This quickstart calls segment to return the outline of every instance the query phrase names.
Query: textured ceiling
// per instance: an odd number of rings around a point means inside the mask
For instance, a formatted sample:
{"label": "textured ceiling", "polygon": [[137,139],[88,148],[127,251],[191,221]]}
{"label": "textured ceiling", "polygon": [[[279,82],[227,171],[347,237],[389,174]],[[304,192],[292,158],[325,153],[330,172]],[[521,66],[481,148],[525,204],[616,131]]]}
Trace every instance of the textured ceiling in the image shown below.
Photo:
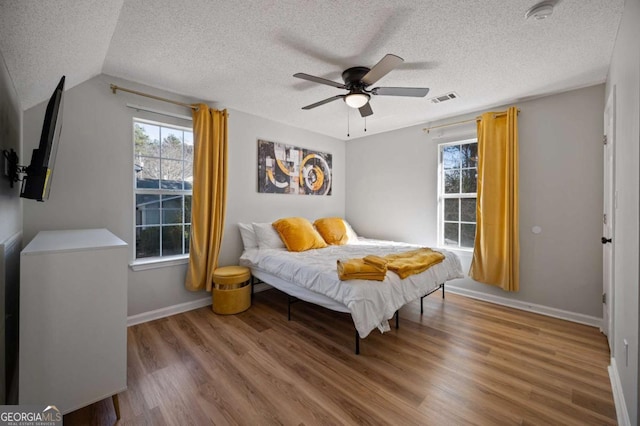
{"label": "textured ceiling", "polygon": [[[345,140],[349,112],[352,138],[364,135],[364,119],[339,100],[305,112],[301,107],[345,91],[293,78],[294,73],[301,72],[341,82],[341,71],[352,66],[372,66],[388,52],[403,57],[407,62],[380,80],[375,86],[430,87],[428,98],[373,97],[371,104],[375,114],[367,119],[367,134],[373,134],[550,93],[604,82],[625,0],[560,0],[550,18],[541,21],[525,20],[524,15],[536,0],[468,0],[334,1],[264,0],[258,1],[178,0],[2,0],[0,7],[0,48],[25,110],[46,99],[62,73],[67,75],[67,89],[101,72],[175,92]],[[427,99],[454,90],[460,98],[437,105]]]}

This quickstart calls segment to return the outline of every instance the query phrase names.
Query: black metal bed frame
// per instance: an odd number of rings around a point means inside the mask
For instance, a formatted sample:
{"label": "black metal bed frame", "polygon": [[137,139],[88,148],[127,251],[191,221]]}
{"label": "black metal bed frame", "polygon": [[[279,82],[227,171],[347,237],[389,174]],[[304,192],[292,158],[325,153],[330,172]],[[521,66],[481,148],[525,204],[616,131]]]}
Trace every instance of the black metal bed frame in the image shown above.
{"label": "black metal bed frame", "polygon": [[[424,312],[423,299],[433,293],[441,289],[442,291],[442,298],[445,299],[445,283],[442,283],[424,295],[420,297],[420,310],[421,316]],[[287,295],[287,299],[288,303],[287,310],[287,320],[291,322],[291,305],[301,300],[297,298],[288,294]],[[251,280],[251,300],[253,303],[254,288],[255,284],[266,283],[252,275]],[[355,330],[355,354],[358,355],[360,354],[360,338],[357,330]],[[399,330],[399,310],[395,312],[395,328]]]}

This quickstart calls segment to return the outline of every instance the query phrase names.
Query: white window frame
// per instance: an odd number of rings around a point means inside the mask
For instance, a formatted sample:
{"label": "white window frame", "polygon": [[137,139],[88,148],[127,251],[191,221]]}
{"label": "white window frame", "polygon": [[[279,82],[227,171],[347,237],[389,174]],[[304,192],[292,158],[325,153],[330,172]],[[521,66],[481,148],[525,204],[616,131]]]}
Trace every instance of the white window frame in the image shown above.
{"label": "white window frame", "polygon": [[[135,123],[141,123],[179,130],[193,132],[192,128],[165,122],[136,117],[133,117],[131,126],[132,156],[134,166],[132,176],[133,200],[133,209],[132,207],[133,220],[132,239],[133,243],[132,260],[129,266],[135,271],[151,269],[188,263],[189,253],[185,253],[177,255],[172,255],[138,258],[136,258],[137,249],[136,245],[137,241],[136,236],[137,229],[136,210],[137,203],[136,196],[140,194],[161,195],[192,195],[192,190],[181,190],[138,188],[136,186],[136,179],[135,164],[136,160],[135,145]],[[184,216],[182,222],[175,225],[187,225],[191,226],[191,221],[186,222]],[[162,253],[162,236],[160,236],[160,249]],[[183,237],[183,250],[184,252],[186,242]],[[163,224],[159,224],[161,233]],[[161,153],[159,159],[163,159]],[[183,217],[185,210],[183,205]],[[184,177],[184,167],[183,169],[183,179]]]}
{"label": "white window frame", "polygon": [[[448,245],[444,243],[444,209],[445,199],[477,198],[477,192],[473,193],[467,193],[445,194],[444,189],[444,181],[443,148],[447,146],[462,145],[474,143],[478,142],[477,138],[471,138],[469,139],[459,140],[438,144],[438,177],[437,181],[438,186],[437,190],[438,204],[437,226],[438,246],[444,249],[451,250],[456,250],[468,252],[473,252],[473,247],[467,247]],[[459,221],[460,224],[465,223],[473,223],[477,225],[477,222],[465,222]],[[459,237],[461,232],[459,228]]]}

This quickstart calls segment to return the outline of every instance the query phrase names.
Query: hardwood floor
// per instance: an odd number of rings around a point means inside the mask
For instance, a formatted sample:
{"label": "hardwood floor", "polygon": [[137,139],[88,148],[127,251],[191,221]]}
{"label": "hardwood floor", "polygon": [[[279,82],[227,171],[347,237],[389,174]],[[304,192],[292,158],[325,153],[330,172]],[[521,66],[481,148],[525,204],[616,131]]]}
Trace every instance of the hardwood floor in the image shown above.
{"label": "hardwood floor", "polygon": [[[292,321],[286,321],[286,296],[274,289],[256,294],[251,309],[239,315],[217,316],[208,307],[128,328],[128,390],[119,395],[122,424],[174,425],[345,424],[441,425],[464,424],[487,425],[533,424],[574,425],[616,425],[616,416],[607,369],[609,354],[606,338],[594,328],[474,300],[448,293],[443,301],[439,292],[424,299],[425,313],[420,315],[419,301],[405,306],[400,313],[400,327],[382,335],[376,330],[361,342],[361,355],[354,355],[354,328],[350,317],[303,302],[292,305]],[[110,398],[64,416],[64,424],[113,425],[116,419]]]}

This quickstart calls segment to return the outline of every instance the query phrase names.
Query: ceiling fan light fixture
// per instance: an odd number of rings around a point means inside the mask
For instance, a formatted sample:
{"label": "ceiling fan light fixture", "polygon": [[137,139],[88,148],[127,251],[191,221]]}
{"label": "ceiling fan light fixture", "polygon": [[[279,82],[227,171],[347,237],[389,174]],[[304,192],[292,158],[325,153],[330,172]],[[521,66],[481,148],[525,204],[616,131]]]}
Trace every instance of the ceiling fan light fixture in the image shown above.
{"label": "ceiling fan light fixture", "polygon": [[525,19],[532,18],[536,20],[543,20],[547,18],[552,15],[554,8],[555,2],[551,1],[543,1],[533,6],[527,11],[525,15]]}
{"label": "ceiling fan light fixture", "polygon": [[350,93],[344,97],[344,100],[349,107],[356,109],[360,108],[367,104],[370,98],[370,95],[363,93]]}

